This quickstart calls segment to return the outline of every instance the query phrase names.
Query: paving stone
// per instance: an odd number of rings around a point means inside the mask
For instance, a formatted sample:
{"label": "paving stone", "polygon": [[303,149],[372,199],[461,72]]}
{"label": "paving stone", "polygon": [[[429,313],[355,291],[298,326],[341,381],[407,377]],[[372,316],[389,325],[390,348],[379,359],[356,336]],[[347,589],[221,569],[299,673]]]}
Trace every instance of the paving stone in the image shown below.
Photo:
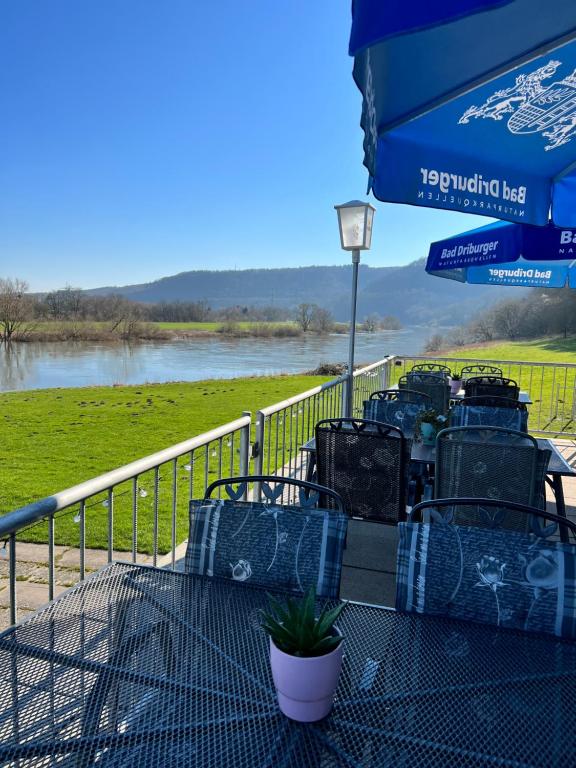
{"label": "paving stone", "polygon": [[395,573],[396,567],[396,553],[398,541],[397,527],[381,524],[361,521],[351,520],[348,527],[347,545],[344,554],[343,561],[345,565],[379,571]]}
{"label": "paving stone", "polygon": [[[0,631],[7,629],[10,624],[9,609],[4,607],[0,607]],[[23,608],[18,610],[18,621],[21,621],[34,612],[29,609]]]}
{"label": "paving stone", "polygon": [[[18,608],[36,610],[41,606],[48,602],[48,588],[47,584],[43,584],[33,583],[29,581],[17,581],[16,590],[17,588],[17,602]],[[9,593],[5,590],[0,593],[0,607],[8,607]],[[55,597],[65,591],[65,587],[55,586]]]}
{"label": "paving stone", "polygon": [[[16,551],[16,556],[17,560],[23,562],[44,563],[48,563],[48,546],[45,544],[38,544],[22,542],[17,542]],[[68,547],[57,545],[55,548],[55,558],[57,558],[65,552]]]}
{"label": "paving stone", "polygon": [[396,579],[394,574],[383,573],[356,568],[344,567],[342,575],[340,595],[344,599],[352,600],[391,607],[395,606]]}
{"label": "paving stone", "polygon": [[[59,567],[55,569],[55,584],[67,587],[72,586],[80,580],[80,573],[78,569],[64,569]],[[48,567],[41,565],[33,565],[27,572],[28,581],[47,584],[48,582]]]}
{"label": "paving stone", "polygon": [[[87,570],[96,570],[104,566],[108,563],[108,550],[85,549],[85,566]],[[57,559],[58,566],[79,567],[80,557],[80,550],[76,548],[67,548]],[[113,559],[125,562],[131,561],[131,552],[113,550]],[[150,557],[146,556],[142,556],[141,562],[147,561]]]}

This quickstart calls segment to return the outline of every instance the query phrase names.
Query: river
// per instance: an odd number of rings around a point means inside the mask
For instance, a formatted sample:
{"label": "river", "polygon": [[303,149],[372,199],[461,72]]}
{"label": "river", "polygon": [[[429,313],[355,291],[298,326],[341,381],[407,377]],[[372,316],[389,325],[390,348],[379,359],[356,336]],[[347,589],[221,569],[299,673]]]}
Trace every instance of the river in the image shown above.
{"label": "river", "polygon": [[[11,348],[0,347],[0,391],[121,384],[135,384],[184,380],[191,381],[212,378],[231,378],[252,375],[271,375],[281,373],[297,373],[312,369],[324,362],[345,362],[348,352],[348,335],[310,336],[301,338],[241,339],[212,337],[183,340],[116,345],[86,342],[50,342],[13,344]],[[396,331],[382,331],[371,334],[362,333],[357,335],[355,360],[359,363],[373,362],[389,354],[415,355],[421,352],[425,342],[432,334],[442,330],[425,327],[414,327]]]}

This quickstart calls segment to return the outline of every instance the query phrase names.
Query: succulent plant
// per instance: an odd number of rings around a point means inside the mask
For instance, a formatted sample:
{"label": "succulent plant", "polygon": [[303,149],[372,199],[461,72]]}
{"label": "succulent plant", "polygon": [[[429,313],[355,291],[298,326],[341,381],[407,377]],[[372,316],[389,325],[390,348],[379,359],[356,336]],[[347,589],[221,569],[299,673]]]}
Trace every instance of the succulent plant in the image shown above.
{"label": "succulent plant", "polygon": [[318,617],[315,616],[316,593],[314,587],[311,587],[301,599],[287,598],[285,606],[268,594],[270,609],[262,612],[262,627],[270,636],[277,647],[286,653],[300,657],[312,657],[324,655],[334,650],[342,640],[342,636],[334,632],[334,624],[347,603],[342,603],[331,609],[325,606]]}
{"label": "succulent plant", "polygon": [[462,378],[461,373],[460,373],[456,371],[451,374],[451,379],[454,381],[460,381]]}

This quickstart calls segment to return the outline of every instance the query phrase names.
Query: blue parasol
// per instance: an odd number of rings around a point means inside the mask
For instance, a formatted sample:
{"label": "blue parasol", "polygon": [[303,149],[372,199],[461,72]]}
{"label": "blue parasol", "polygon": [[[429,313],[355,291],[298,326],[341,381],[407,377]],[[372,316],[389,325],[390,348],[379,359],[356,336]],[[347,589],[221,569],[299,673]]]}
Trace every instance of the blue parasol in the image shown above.
{"label": "blue parasol", "polygon": [[426,269],[429,274],[469,283],[548,288],[560,288],[567,285],[576,289],[576,229],[560,229],[550,225],[544,227],[498,222],[431,244]]}
{"label": "blue parasol", "polygon": [[547,0],[543,14],[542,0],[463,0],[432,3],[427,0],[354,0],[350,53],[355,56],[354,76],[363,96],[364,161],[370,173],[369,187],[379,200],[462,211],[544,227],[550,219],[561,227],[576,226],[576,10],[574,0]]}

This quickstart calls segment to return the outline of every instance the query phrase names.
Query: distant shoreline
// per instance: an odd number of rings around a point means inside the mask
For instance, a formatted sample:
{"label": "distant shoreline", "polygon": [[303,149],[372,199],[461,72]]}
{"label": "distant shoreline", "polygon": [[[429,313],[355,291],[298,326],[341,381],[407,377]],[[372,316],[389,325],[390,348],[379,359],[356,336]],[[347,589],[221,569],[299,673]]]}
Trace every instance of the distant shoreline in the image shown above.
{"label": "distant shoreline", "polygon": [[[250,338],[267,338],[282,339],[310,337],[314,338],[337,334],[348,334],[348,323],[335,323],[332,329],[326,332],[308,331],[304,332],[293,322],[256,322],[244,321],[239,322],[218,323],[214,322],[200,323],[136,323],[113,326],[110,322],[40,322],[14,334],[11,343],[18,344],[52,342],[105,342],[112,343],[157,341],[169,343],[178,340],[221,338],[235,339]],[[372,331],[365,331],[359,323],[357,333],[373,334],[384,331],[400,331],[404,328],[379,328]]]}

